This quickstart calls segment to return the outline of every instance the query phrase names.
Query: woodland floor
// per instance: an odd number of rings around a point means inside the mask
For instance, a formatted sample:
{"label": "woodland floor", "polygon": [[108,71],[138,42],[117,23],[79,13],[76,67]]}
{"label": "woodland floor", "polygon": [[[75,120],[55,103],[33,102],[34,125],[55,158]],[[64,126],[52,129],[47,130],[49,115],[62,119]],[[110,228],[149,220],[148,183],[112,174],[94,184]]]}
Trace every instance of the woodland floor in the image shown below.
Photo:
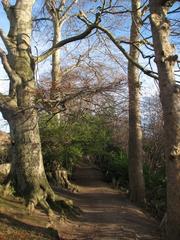
{"label": "woodland floor", "polygon": [[60,196],[71,198],[74,202],[81,210],[81,214],[75,218],[61,220],[58,216],[54,219],[53,223],[49,221],[47,216],[41,211],[37,209],[33,215],[27,214],[27,210],[19,199],[11,199],[0,197],[0,240],[59,240],[110,240],[157,240],[161,239],[159,229],[158,230],[159,223],[146,214],[140,209],[130,203],[127,199],[125,195],[118,190],[114,189],[103,181],[100,171],[94,167],[90,167],[82,164],[75,170],[75,179],[74,183],[78,186],[79,191],[76,193],[71,193],[67,191],[56,192],[62,195]]}

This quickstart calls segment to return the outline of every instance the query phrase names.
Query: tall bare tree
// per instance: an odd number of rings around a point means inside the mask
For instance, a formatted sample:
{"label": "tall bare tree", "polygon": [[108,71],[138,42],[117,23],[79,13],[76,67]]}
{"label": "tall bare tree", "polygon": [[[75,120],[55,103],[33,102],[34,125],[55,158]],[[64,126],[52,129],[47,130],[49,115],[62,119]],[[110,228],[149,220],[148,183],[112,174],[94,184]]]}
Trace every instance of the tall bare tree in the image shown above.
{"label": "tall bare tree", "polygon": [[[55,46],[62,38],[62,30],[63,24],[67,21],[70,16],[70,12],[74,4],[77,3],[77,0],[73,0],[68,3],[67,0],[55,1],[57,0],[51,1],[47,0],[46,3],[46,7],[48,11],[48,12],[52,19],[53,29],[53,46]],[[60,86],[62,78],[61,67],[61,62],[60,57],[61,59],[60,53],[60,49],[59,49],[53,53],[52,56],[52,90],[57,88]]]}
{"label": "tall bare tree", "polygon": [[163,0],[165,1],[159,0],[155,1],[153,0],[149,0],[150,8],[151,17],[150,15],[152,33],[154,46],[155,56],[155,61],[158,69],[159,79],[160,96],[163,110],[163,114],[165,137],[166,153],[166,157],[167,191],[167,239],[176,240],[180,239],[180,187],[179,189],[180,183],[180,86],[176,84],[174,72],[174,67],[178,57],[174,52],[174,46],[170,43],[169,39],[170,27],[170,23],[167,18],[167,14],[169,9],[175,1]]}
{"label": "tall bare tree", "polygon": [[[142,136],[141,122],[140,101],[140,87],[139,74],[139,70],[129,59],[128,64],[128,75],[129,97],[129,139],[128,148],[129,170],[129,174],[130,196],[131,200],[139,204],[144,203],[145,195],[145,189],[143,171],[143,159]],[[139,57],[140,38],[141,20],[141,0],[132,0],[132,20],[130,38],[130,51],[129,55],[134,61],[139,62]]]}

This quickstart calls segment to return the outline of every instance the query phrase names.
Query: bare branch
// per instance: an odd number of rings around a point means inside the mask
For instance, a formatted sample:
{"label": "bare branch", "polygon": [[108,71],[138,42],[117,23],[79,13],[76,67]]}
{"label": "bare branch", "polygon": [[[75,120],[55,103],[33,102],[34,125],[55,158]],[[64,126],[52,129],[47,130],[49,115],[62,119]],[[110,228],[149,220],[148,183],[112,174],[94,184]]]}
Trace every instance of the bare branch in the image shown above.
{"label": "bare branch", "polygon": [[2,4],[6,13],[7,13],[7,16],[9,14],[9,10],[11,5],[10,4],[9,0],[2,0]]}
{"label": "bare branch", "polygon": [[51,16],[56,18],[57,16],[58,18],[58,9],[56,7],[55,1],[53,0],[46,0],[45,3],[46,7],[48,11]]}
{"label": "bare branch", "polygon": [[62,15],[63,18],[66,17],[66,16],[71,9],[75,3],[77,3],[78,0],[73,0],[71,4],[66,8]]}
{"label": "bare branch", "polygon": [[179,13],[180,11],[180,7],[177,7],[177,8],[173,10],[168,12],[168,14]]}
{"label": "bare branch", "polygon": [[65,111],[66,109],[66,104],[71,101],[81,97],[86,97],[95,95],[100,93],[107,92],[112,92],[113,89],[117,89],[121,84],[123,82],[124,78],[120,79],[118,79],[118,81],[111,82],[107,84],[103,84],[91,87],[83,87],[74,89],[74,91],[67,94],[63,97],[61,96],[54,99],[39,99],[36,105],[41,104],[45,107],[45,110],[49,109],[56,114],[57,114],[61,111]]}
{"label": "bare branch", "polygon": [[41,18],[35,18],[34,17],[33,22],[44,21],[53,21],[49,18],[43,17]]}
{"label": "bare branch", "polygon": [[162,0],[162,1],[161,5],[169,8],[178,0]]}
{"label": "bare branch", "polygon": [[17,74],[11,67],[9,64],[7,57],[5,52],[0,48],[0,57],[4,68],[8,76],[12,82],[13,85],[18,85],[16,84],[21,82],[21,79]]}
{"label": "bare branch", "polygon": [[7,50],[11,52],[11,50],[13,47],[14,46],[15,46],[6,35],[0,27],[0,36]]}
{"label": "bare branch", "polygon": [[41,62],[47,58],[51,55],[57,50],[61,47],[69,43],[83,39],[90,34],[93,30],[94,29],[96,28],[96,24],[91,24],[93,25],[88,25],[88,26],[84,32],[80,34],[63,40],[58,43],[54,46],[52,47],[40,56],[39,57],[35,57],[35,61],[36,63]]}
{"label": "bare branch", "polygon": [[65,75],[72,71],[79,66],[79,65],[82,60],[82,56],[80,54],[79,58],[78,58],[76,63],[72,66],[68,68],[63,71],[63,75]]}
{"label": "bare branch", "polygon": [[96,27],[107,35],[110,39],[115,45],[123,54],[126,58],[130,61],[145,74],[155,79],[158,79],[158,74],[155,72],[148,70],[147,70],[141,65],[132,58],[120,44],[118,40],[117,41],[115,37],[114,37],[112,33],[103,27],[99,25],[96,26]]}

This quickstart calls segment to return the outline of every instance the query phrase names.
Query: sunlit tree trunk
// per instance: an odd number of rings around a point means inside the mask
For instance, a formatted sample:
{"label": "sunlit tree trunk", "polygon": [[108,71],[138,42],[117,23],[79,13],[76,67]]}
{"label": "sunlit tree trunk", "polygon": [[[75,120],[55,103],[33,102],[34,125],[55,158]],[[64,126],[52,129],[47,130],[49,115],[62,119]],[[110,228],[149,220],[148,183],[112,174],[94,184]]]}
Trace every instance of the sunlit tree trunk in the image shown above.
{"label": "sunlit tree trunk", "polygon": [[[129,170],[129,176],[130,196],[131,200],[139,204],[143,204],[145,197],[145,190],[143,172],[143,159],[142,136],[141,122],[140,99],[140,90],[139,71],[137,67],[130,61],[128,63],[128,75],[129,97],[129,137],[128,148]],[[140,44],[138,43],[139,39],[139,33],[141,26],[140,20],[141,20],[140,0],[132,0],[132,20],[130,38],[131,45],[130,46],[130,51],[129,55],[134,59],[137,63],[139,59],[139,53],[138,48]]]}
{"label": "sunlit tree trunk", "polygon": [[[52,59],[52,93],[53,95],[53,90],[58,89],[60,87],[62,78],[61,68],[60,61],[60,49],[58,49],[54,54],[53,52]],[[53,26],[54,32],[53,43],[54,47],[61,39],[61,25],[62,23],[58,20],[60,19],[53,19]]]}
{"label": "sunlit tree trunk", "polygon": [[41,148],[41,144],[39,134],[38,120],[37,111],[35,107],[36,90],[34,74],[34,68],[35,64],[31,54],[30,44],[32,28],[32,8],[34,1],[26,0],[18,0],[15,6],[9,6],[7,2],[3,1],[5,10],[10,22],[10,31],[6,40],[8,53],[7,58],[8,63],[3,62],[10,79],[10,95],[12,103],[12,108],[6,109],[2,106],[2,111],[4,118],[9,122],[12,140],[14,156],[12,165],[14,169],[11,170],[16,189],[20,194],[28,196],[29,202],[30,203],[35,206],[39,202],[47,197],[54,198],[53,192],[47,180],[44,169]]}
{"label": "sunlit tree trunk", "polygon": [[174,70],[174,66],[177,60],[177,55],[174,54],[174,47],[169,40],[170,24],[166,17],[169,7],[176,1],[149,0],[150,6],[151,18],[150,16],[152,32],[155,54],[155,61],[157,65],[159,77],[160,96],[163,110],[163,115],[165,135],[166,153],[166,162],[167,184],[167,240],[176,240],[180,239],[180,86],[177,85],[175,81]]}
{"label": "sunlit tree trunk", "polygon": [[[53,46],[54,46],[59,42],[61,41],[61,37],[62,31],[61,33],[63,23],[66,20],[65,7],[66,0],[64,1],[46,1],[46,7],[51,18],[53,26]],[[51,75],[52,79],[51,90],[51,98],[54,99],[62,96],[60,96],[62,84],[62,80],[61,61],[61,53],[60,49],[57,49],[52,55],[52,66]],[[56,116],[59,121],[60,121],[61,115],[60,113],[57,113]]]}

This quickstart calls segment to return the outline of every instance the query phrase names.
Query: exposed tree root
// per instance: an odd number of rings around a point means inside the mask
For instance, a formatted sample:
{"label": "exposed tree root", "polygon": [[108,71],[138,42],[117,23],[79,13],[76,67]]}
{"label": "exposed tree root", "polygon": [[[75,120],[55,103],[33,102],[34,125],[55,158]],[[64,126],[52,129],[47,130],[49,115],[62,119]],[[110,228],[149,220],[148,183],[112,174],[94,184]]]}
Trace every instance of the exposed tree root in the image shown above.
{"label": "exposed tree root", "polygon": [[78,190],[78,188],[70,182],[68,178],[68,174],[66,170],[61,168],[56,168],[58,169],[54,170],[53,177],[54,175],[55,182],[54,180],[55,184],[59,184],[57,185],[72,192],[77,192]]}
{"label": "exposed tree root", "polygon": [[56,201],[52,203],[50,201],[50,206],[52,207],[53,211],[59,214],[61,218],[61,219],[65,217],[76,217],[76,216],[81,214],[81,211],[79,207],[78,209],[78,207],[74,205],[73,201],[69,199],[61,197],[58,195],[56,195]]}
{"label": "exposed tree root", "polygon": [[[37,179],[33,179],[33,180],[29,186],[27,186],[27,189],[31,189],[29,193],[25,195],[23,195],[23,197],[25,196],[26,204],[29,214],[33,214],[33,213],[38,206],[45,211],[45,212],[48,216],[50,220],[50,222],[52,222],[54,217],[58,214],[61,218],[68,217],[74,217],[80,214],[80,209],[75,206],[74,207],[73,201],[65,198],[63,198],[58,195],[56,195],[50,186],[46,178],[47,177],[42,177],[42,179],[41,180]],[[0,190],[3,196],[13,195],[15,192],[14,191],[17,187],[14,180],[15,179],[11,171],[10,173],[5,180],[3,184],[2,186],[1,184]],[[19,195],[19,192],[15,193],[17,194]]]}
{"label": "exposed tree root", "polygon": [[48,199],[49,200],[52,202],[56,201],[55,200],[55,195],[48,182],[46,178],[44,176],[40,182],[40,180],[33,182],[33,186],[29,195],[27,202],[28,209],[30,214],[33,213],[34,210],[37,205],[38,205],[50,216],[54,215],[53,214],[53,212],[51,208],[48,203]]}
{"label": "exposed tree root", "polygon": [[70,182],[68,176],[68,171],[61,166],[57,161],[54,161],[51,167],[51,169],[49,173],[48,172],[48,176],[50,180],[51,181],[52,181],[54,185],[58,185],[60,187],[68,190],[72,192],[78,191],[77,187]]}

